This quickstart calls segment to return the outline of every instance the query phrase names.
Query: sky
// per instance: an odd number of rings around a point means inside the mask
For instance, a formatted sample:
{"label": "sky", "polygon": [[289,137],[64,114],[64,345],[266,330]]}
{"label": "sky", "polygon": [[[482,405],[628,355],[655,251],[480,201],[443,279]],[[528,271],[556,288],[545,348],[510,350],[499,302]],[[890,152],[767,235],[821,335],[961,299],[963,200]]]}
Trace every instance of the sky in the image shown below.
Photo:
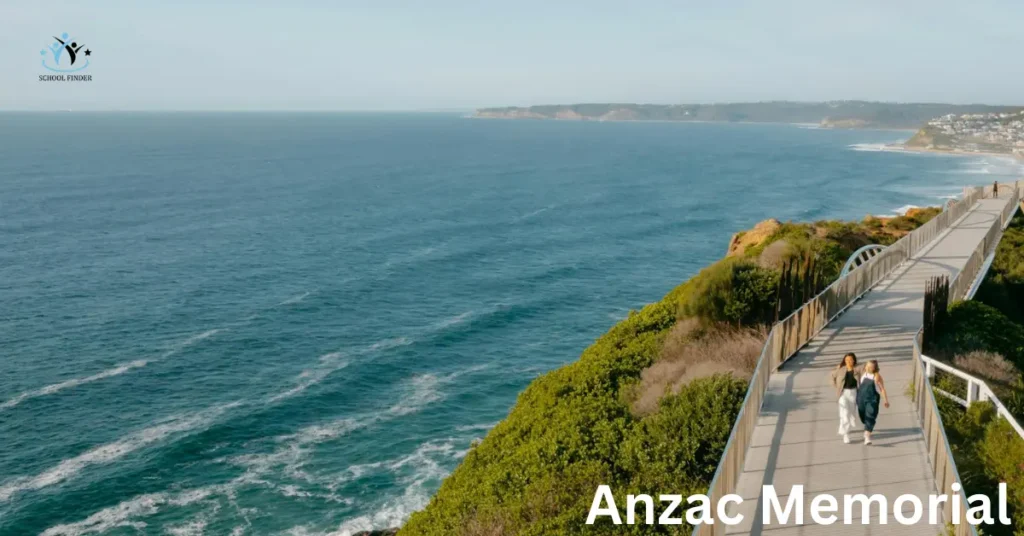
{"label": "sky", "polygon": [[[813,0],[592,1],[524,0],[509,1],[189,0],[0,0],[0,110],[469,110],[477,107],[592,102],[690,103],[779,100],[815,101],[848,99],[1024,105],[1024,1]],[[42,82],[41,52],[65,31],[90,49],[89,82]]]}

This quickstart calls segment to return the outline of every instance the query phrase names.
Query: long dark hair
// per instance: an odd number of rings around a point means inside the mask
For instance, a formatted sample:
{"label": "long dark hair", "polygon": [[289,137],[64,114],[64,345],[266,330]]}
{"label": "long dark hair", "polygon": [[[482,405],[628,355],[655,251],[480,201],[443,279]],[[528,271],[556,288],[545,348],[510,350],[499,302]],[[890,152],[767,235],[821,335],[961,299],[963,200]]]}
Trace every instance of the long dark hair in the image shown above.
{"label": "long dark hair", "polygon": [[854,352],[849,352],[844,355],[839,364],[837,368],[841,368],[845,367],[846,359],[848,357],[852,357],[853,361],[853,366],[856,367],[857,363],[857,358]]}

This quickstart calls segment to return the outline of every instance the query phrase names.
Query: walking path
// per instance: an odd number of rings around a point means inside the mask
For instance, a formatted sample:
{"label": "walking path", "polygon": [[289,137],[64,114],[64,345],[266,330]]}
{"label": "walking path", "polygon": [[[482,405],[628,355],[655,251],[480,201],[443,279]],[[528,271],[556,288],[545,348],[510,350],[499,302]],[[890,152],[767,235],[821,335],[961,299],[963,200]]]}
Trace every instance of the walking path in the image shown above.
{"label": "walking path", "polygon": [[[744,515],[743,523],[727,528],[727,533],[776,536],[898,533],[935,535],[943,528],[922,523],[912,526],[899,525],[889,512],[889,525],[861,525],[858,511],[853,525],[842,524],[843,494],[885,494],[891,506],[896,497],[909,493],[920,497],[927,513],[928,495],[936,493],[923,436],[913,405],[906,391],[912,379],[913,340],[921,326],[925,281],[936,275],[954,275],[962,269],[995,220],[999,218],[1009,199],[980,199],[964,217],[912,259],[902,265],[830,325],[772,375],[736,491],[745,500],[733,510]],[[855,352],[861,364],[872,358],[878,360],[892,407],[881,408],[871,446],[864,445],[860,428],[851,434],[852,444],[843,444],[837,433],[838,417],[836,393],[828,377],[846,352]],[[773,484],[783,506],[793,485],[803,485],[806,504],[817,494],[827,493],[839,498],[839,523],[829,526],[815,524],[807,510],[803,525],[781,525],[772,511],[772,524],[762,526],[761,489],[765,484]]]}

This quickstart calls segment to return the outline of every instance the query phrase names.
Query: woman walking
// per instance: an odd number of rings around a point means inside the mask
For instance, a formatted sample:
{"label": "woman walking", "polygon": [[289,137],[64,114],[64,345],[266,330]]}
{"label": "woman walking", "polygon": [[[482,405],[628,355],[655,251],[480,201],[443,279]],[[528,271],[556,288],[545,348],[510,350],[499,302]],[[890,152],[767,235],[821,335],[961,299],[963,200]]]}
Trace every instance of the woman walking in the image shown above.
{"label": "woman walking", "polygon": [[867,365],[859,381],[857,392],[857,405],[859,417],[864,425],[864,445],[872,444],[871,437],[879,410],[879,399],[883,400],[885,409],[890,407],[889,402],[877,361],[872,359]]}
{"label": "woman walking", "polygon": [[857,366],[857,359],[855,353],[847,353],[837,368],[833,371],[831,376],[833,385],[837,390],[839,421],[838,434],[842,436],[844,443],[849,444],[850,440],[849,433],[854,426],[857,415],[857,400],[858,384],[863,373],[863,367]]}

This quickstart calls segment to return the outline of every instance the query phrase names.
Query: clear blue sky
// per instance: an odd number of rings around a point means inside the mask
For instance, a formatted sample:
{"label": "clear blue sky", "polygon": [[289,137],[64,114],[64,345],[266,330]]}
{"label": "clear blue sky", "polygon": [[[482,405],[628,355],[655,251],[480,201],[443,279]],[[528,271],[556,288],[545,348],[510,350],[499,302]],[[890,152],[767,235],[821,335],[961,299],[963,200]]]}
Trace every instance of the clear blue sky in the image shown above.
{"label": "clear blue sky", "polygon": [[[285,109],[378,110],[467,109],[482,106],[615,101],[673,103],[773,100],[818,100],[849,99],[1024,104],[1024,3],[1018,0],[957,2],[900,0],[646,1],[471,1],[183,0],[159,2],[148,0],[8,0],[0,3],[0,109],[255,110]],[[92,49],[91,83],[41,83],[40,51],[62,32],[69,32]]]}

